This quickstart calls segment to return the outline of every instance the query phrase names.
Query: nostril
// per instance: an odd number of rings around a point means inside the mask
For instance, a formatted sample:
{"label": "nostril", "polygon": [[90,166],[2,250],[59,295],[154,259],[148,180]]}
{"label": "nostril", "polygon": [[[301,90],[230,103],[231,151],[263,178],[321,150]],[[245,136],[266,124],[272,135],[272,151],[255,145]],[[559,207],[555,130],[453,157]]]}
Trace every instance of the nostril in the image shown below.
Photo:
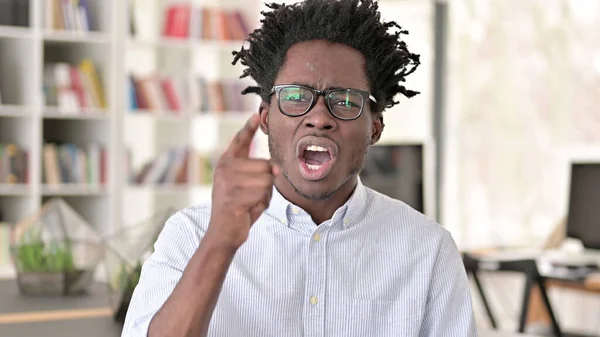
{"label": "nostril", "polygon": [[315,125],[311,123],[307,123],[306,125],[307,127],[311,127],[311,128],[315,127]]}
{"label": "nostril", "polygon": [[331,125],[327,125],[323,128],[326,130],[330,130],[334,127]]}

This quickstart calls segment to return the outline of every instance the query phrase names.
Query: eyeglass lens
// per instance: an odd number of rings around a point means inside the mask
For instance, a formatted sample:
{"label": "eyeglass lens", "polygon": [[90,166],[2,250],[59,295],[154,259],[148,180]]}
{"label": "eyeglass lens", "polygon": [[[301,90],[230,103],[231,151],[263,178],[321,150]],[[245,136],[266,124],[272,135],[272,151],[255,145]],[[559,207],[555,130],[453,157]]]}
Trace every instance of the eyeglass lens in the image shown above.
{"label": "eyeglass lens", "polygon": [[[355,118],[360,114],[364,101],[362,95],[353,91],[340,90],[331,92],[326,98],[328,106],[336,117],[344,119],[350,119]],[[302,115],[308,110],[313,102],[316,98],[311,90],[305,88],[304,87],[285,87],[281,89],[279,99],[280,108],[285,114],[292,115]]]}

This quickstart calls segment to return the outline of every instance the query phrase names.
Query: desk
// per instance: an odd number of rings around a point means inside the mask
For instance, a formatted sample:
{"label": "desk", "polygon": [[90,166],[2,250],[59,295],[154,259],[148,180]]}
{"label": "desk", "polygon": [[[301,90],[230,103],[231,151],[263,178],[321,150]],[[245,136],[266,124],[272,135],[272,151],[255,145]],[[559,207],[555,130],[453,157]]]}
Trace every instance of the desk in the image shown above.
{"label": "desk", "polygon": [[32,336],[59,337],[81,336],[92,337],[105,337],[120,336],[121,326],[113,320],[113,311],[110,307],[107,285],[95,284],[90,288],[90,295],[62,297],[45,297],[25,296],[20,294],[15,280],[0,280],[0,337],[28,337]]}
{"label": "desk", "polygon": [[494,330],[480,330],[479,333],[479,337],[540,337],[538,336],[531,335],[527,335],[511,332],[500,331]]}
{"label": "desk", "polygon": [[590,272],[586,271],[587,278],[581,273],[575,271],[573,276],[569,278],[561,273],[549,273],[541,274],[538,268],[536,256],[510,257],[505,259],[498,257],[467,253],[463,253],[463,259],[467,272],[473,276],[475,282],[493,328],[496,328],[496,323],[482,286],[477,275],[480,270],[497,272],[508,271],[524,273],[526,281],[522,303],[518,331],[523,333],[527,321],[533,310],[538,315],[543,312],[545,321],[551,325],[555,337],[567,336],[561,329],[548,296],[547,287],[567,287],[573,289],[586,290],[590,284],[600,290],[600,275],[592,279]]}
{"label": "desk", "polygon": [[[6,326],[0,325],[0,336],[5,337],[41,336],[50,337],[82,337],[82,331],[85,331],[85,337],[121,337],[121,326],[115,323],[114,320],[107,318],[92,318],[94,319],[71,320],[41,323],[36,323],[9,325]],[[479,337],[539,337],[537,336],[520,334],[512,332],[506,332],[486,330],[479,330]]]}
{"label": "desk", "polygon": [[42,322],[35,322],[11,324],[0,324],[0,336],[5,337],[33,337],[37,336],[52,337],[121,337],[122,326],[114,321],[111,317],[97,317],[95,318],[78,319]]}

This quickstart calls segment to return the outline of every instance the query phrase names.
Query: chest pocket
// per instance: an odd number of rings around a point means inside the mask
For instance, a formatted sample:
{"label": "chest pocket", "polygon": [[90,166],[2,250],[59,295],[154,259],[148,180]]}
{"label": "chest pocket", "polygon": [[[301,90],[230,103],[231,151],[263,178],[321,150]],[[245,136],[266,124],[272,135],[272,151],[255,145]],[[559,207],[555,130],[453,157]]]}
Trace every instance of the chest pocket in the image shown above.
{"label": "chest pocket", "polygon": [[348,302],[348,311],[351,317],[346,332],[345,336],[378,337],[418,337],[421,326],[421,319],[422,315],[420,307],[413,301],[389,301],[358,299],[350,299]]}

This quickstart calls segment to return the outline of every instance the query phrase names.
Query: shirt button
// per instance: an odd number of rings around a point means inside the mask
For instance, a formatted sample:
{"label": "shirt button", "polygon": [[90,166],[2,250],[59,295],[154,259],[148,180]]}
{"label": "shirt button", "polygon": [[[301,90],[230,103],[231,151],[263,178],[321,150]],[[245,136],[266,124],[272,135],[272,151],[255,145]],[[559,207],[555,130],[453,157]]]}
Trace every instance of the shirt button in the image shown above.
{"label": "shirt button", "polygon": [[296,207],[292,207],[292,213],[295,214],[299,214],[299,209]]}
{"label": "shirt button", "polygon": [[319,233],[315,233],[313,236],[314,241],[319,242],[321,239],[321,237]]}
{"label": "shirt button", "polygon": [[349,222],[350,221],[346,218],[345,220],[344,218],[344,224],[348,224]]}
{"label": "shirt button", "polygon": [[310,296],[310,303],[314,305],[318,304],[318,298],[316,296],[312,296],[311,298]]}

